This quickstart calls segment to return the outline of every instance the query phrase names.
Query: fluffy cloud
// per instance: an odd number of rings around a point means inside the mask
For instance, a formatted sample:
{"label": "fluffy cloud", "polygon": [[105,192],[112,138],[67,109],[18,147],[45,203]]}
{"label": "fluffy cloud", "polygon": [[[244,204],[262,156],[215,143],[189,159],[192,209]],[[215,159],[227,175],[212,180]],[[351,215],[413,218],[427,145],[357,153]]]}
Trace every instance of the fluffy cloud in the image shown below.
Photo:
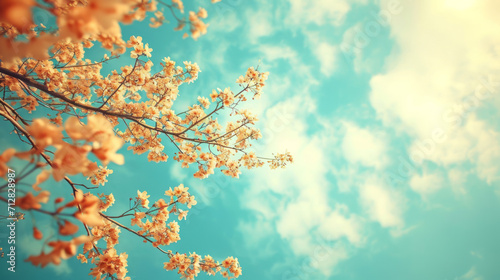
{"label": "fluffy cloud", "polygon": [[369,42],[369,38],[364,39],[360,39],[360,34],[363,35],[364,33],[362,29],[363,25],[359,23],[347,29],[344,33],[342,41],[339,47],[342,54],[344,58],[348,61],[352,61],[355,72],[360,72],[363,68],[363,49]]}
{"label": "fluffy cloud", "polygon": [[[308,120],[315,111],[314,101],[308,96],[297,95],[289,99],[281,102],[266,111],[265,115],[268,125],[263,130],[265,142],[259,151],[264,154],[282,150],[285,142],[287,150],[294,155],[295,163],[284,170],[270,171],[260,169],[252,179],[251,187],[242,194],[241,200],[245,207],[253,210],[266,222],[272,221],[272,226],[283,240],[287,241],[293,253],[297,256],[305,256],[311,259],[317,259],[316,248],[321,247],[328,251],[328,256],[310,265],[326,275],[333,273],[333,269],[338,262],[349,257],[348,249],[360,246],[364,243],[363,231],[364,219],[353,213],[344,205],[331,200],[328,195],[332,185],[327,178],[330,168],[330,159],[327,152],[330,148],[330,139],[324,134],[329,132],[321,130],[314,134],[308,135]],[[239,225],[241,229],[254,227],[255,221],[247,221]],[[257,239],[250,242],[262,242],[263,239]],[[324,246],[324,242],[332,243]]]}
{"label": "fluffy cloud", "polygon": [[363,224],[363,220],[358,215],[352,214],[348,214],[349,212],[348,208],[344,205],[340,204],[336,206],[334,211],[330,212],[322,223],[319,228],[319,232],[323,237],[335,240],[344,237],[351,243],[355,245],[361,245],[365,238],[361,235]]}
{"label": "fluffy cloud", "polygon": [[425,172],[422,175],[416,174],[410,179],[410,186],[413,190],[419,194],[424,197],[433,193],[442,188],[444,182],[442,176],[438,174],[434,173],[429,173]]}
{"label": "fluffy cloud", "polygon": [[335,46],[328,43],[320,43],[314,51],[317,57],[319,58],[321,66],[320,70],[323,75],[327,76],[331,76],[337,67],[337,61],[339,53],[338,47]]}
{"label": "fluffy cloud", "polygon": [[291,23],[299,25],[310,23],[313,23],[318,25],[327,24],[339,25],[342,24],[346,15],[350,11],[350,6],[347,1],[343,0],[333,1],[335,2],[327,1],[317,1],[297,0],[293,0],[289,2],[291,6],[288,18]]}
{"label": "fluffy cloud", "polygon": [[[500,164],[500,147],[496,137],[498,130],[488,118],[480,117],[480,111],[491,107],[500,108],[497,96],[500,77],[500,38],[496,36],[500,20],[491,12],[498,9],[500,5],[497,1],[464,1],[439,1],[401,1],[403,11],[400,15],[393,17],[390,23],[391,34],[398,46],[388,60],[388,73],[374,77],[371,81],[372,92],[370,96],[371,103],[384,124],[411,136],[414,141],[408,152],[419,165],[424,160],[430,160],[446,167],[461,165],[471,162],[476,166],[476,175],[490,183],[499,179]],[[389,1],[381,1],[381,7],[386,6]]]}
{"label": "fluffy cloud", "polygon": [[[335,120],[331,119],[320,121],[315,113],[315,101],[308,93],[312,83],[307,86],[295,86],[295,75],[278,94],[285,99],[266,111],[263,117],[267,123],[263,130],[266,139],[263,146],[257,146],[261,155],[281,150],[284,144],[295,157],[296,163],[285,170],[269,173],[260,169],[253,178],[251,186],[240,198],[244,206],[255,211],[259,217],[256,221],[265,222],[267,229],[276,230],[280,238],[287,241],[294,255],[314,257],[314,251],[324,239],[331,242],[332,254],[313,266],[326,275],[333,273],[337,263],[351,257],[353,251],[366,245],[369,238],[367,227],[376,223],[390,231],[393,236],[405,234],[413,228],[406,229],[404,216],[408,206],[405,193],[412,190],[425,197],[439,190],[445,181],[455,184],[454,191],[462,193],[467,174],[464,169],[470,161],[476,166],[476,174],[488,182],[497,181],[500,168],[500,147],[496,140],[498,133],[491,121],[478,114],[480,106],[500,106],[500,102],[493,98],[500,67],[497,57],[500,52],[500,40],[491,26],[499,26],[492,12],[495,1],[477,2],[460,5],[427,0],[418,2],[406,0],[401,2],[402,13],[392,16],[387,25],[397,46],[387,60],[387,71],[371,79],[370,102],[383,126],[372,127],[358,125],[345,116]],[[381,177],[390,165],[389,132],[394,132],[409,140],[408,153],[413,163],[425,166],[425,161],[431,161],[447,168],[446,172],[434,173],[423,168],[424,173],[409,176],[409,189],[397,189],[385,183]],[[294,24],[341,24],[350,8],[345,1],[337,1],[335,6],[325,1],[305,1],[293,0],[290,9],[290,22]],[[336,46],[312,33],[307,35],[314,55],[320,60],[320,71],[325,75],[334,71],[338,55]],[[287,60],[297,70],[304,66],[297,51],[288,46],[263,45],[258,49],[272,66],[279,60]],[[331,196],[332,191],[338,189],[361,206],[359,212],[351,211],[359,207],[350,207]],[[344,41],[352,40],[357,29],[351,29],[344,36]],[[360,70],[364,60],[360,53],[354,53]],[[255,220],[242,223],[241,228],[253,228]],[[321,129],[311,129],[310,121],[316,119]],[[381,0],[380,9],[390,6],[390,0]],[[466,14],[461,10],[470,5]],[[332,171],[336,180],[330,180]]]}
{"label": "fluffy cloud", "polygon": [[360,203],[364,208],[371,219],[379,223],[383,227],[392,227],[401,228],[404,226],[403,215],[405,200],[404,196],[398,191],[394,189],[391,189],[383,184],[376,178],[369,178],[360,188]]}
{"label": "fluffy cloud", "polygon": [[283,46],[265,45],[261,45],[263,46],[259,46],[259,50],[263,55],[263,57],[270,61],[274,61],[276,60],[283,59],[297,61],[297,57],[298,55],[296,51],[292,48],[289,46]]}
{"label": "fluffy cloud", "polygon": [[389,159],[387,153],[388,153],[386,136],[381,132],[364,129],[351,122],[345,122],[344,125],[346,131],[341,146],[345,157],[350,164],[360,164],[369,167],[373,167],[377,169],[381,169],[388,163]]}
{"label": "fluffy cloud", "polygon": [[247,25],[248,31],[248,37],[250,41],[255,44],[261,38],[272,34],[274,30],[274,25],[270,22],[271,16],[271,10],[261,10],[255,11],[251,10],[246,13],[247,18],[247,22],[252,22],[252,24]]}
{"label": "fluffy cloud", "polygon": [[318,32],[304,31],[304,34],[307,39],[308,46],[320,65],[319,70],[324,76],[329,77],[333,75],[339,68],[339,64],[340,52],[339,47],[335,43],[331,42],[333,38],[329,38]]}

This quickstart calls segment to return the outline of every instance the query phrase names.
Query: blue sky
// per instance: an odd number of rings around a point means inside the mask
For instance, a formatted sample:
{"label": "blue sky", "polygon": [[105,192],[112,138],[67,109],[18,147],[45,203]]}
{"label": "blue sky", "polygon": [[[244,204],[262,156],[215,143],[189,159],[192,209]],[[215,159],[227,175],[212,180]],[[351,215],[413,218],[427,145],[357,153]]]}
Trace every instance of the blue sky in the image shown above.
{"label": "blue sky", "polygon": [[[192,177],[193,170],[182,169],[174,160],[160,164],[147,163],[146,156],[135,156],[122,148],[127,163],[123,166],[110,166],[114,171],[104,189],[114,194],[118,202],[107,212],[118,213],[127,207],[124,203],[140,189],[159,199],[167,188],[183,183],[195,192],[199,202],[181,224],[181,240],[169,250],[209,254],[220,260],[232,255],[238,258],[243,268],[241,279],[329,279],[481,280],[499,279],[500,237],[500,162],[499,121],[500,53],[499,20],[495,17],[500,5],[494,0],[398,0],[264,1],[223,0],[214,6],[203,0],[186,6],[206,6],[209,16],[209,32],[196,41],[181,38],[182,34],[171,31],[171,25],[149,32],[146,22],[123,27],[124,37],[139,35],[152,47],[155,66],[166,56],[179,63],[185,60],[198,63],[202,71],[196,83],[181,86],[178,109],[194,103],[198,95],[207,95],[215,88],[236,87],[235,81],[250,65],[271,73],[262,98],[248,106],[259,116],[263,139],[254,147],[261,156],[286,150],[294,155],[296,162],[284,170],[250,170],[235,180],[218,174],[201,181]],[[117,249],[128,252],[129,274],[133,279],[176,278],[175,273],[162,270],[165,256],[124,232]],[[55,274],[62,279],[87,279],[88,267],[73,259],[60,266],[39,269],[20,262],[16,280],[35,275],[41,279],[52,279]],[[19,225],[20,256],[36,252],[41,245],[30,240],[30,225]],[[1,142],[15,145],[15,139],[3,133]],[[50,187],[55,192],[65,187],[52,182]],[[8,275],[2,268],[2,279]],[[10,129],[2,123],[2,131]]]}

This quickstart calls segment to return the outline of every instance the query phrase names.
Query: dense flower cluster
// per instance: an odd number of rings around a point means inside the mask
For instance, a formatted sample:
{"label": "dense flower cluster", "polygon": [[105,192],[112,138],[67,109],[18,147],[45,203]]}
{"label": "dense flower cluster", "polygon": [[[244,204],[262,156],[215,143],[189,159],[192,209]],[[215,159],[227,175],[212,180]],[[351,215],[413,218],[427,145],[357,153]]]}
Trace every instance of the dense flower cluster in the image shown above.
{"label": "dense flower cluster", "polygon": [[[70,41],[79,42],[90,39],[99,41],[103,48],[110,50],[115,54],[120,54],[124,52],[126,43],[121,37],[120,23],[130,24],[135,21],[141,21],[150,15],[151,27],[155,28],[161,26],[165,20],[163,8],[170,9],[178,23],[176,30],[181,30],[187,23],[191,34],[194,39],[205,33],[208,26],[201,19],[207,18],[207,12],[201,7],[198,12],[190,11],[187,19],[178,16],[174,13],[174,9],[184,13],[184,3],[180,0],[172,0],[171,4],[155,0],[110,0],[106,1],[94,0],[80,0],[62,1],[44,0],[39,4],[33,0],[6,0],[0,2],[0,59],[9,60],[18,57],[33,57],[39,59],[47,58],[47,51],[54,45]],[[49,18],[57,23],[56,29],[47,29],[43,23],[36,23],[33,19],[33,11],[48,14],[47,23]],[[22,37],[28,40],[17,40]]]}
{"label": "dense flower cluster", "polygon": [[[18,210],[45,215],[57,225],[56,234],[49,234],[51,229],[38,227],[33,219],[33,238],[48,245],[37,255],[32,255],[26,260],[36,266],[57,265],[63,260],[77,255],[78,247],[84,247],[77,257],[82,263],[92,263],[89,275],[97,279],[127,279],[127,253],[115,251],[122,231],[127,231],[165,254],[168,259],[164,264],[165,270],[177,270],[183,279],[194,279],[201,271],[213,276],[218,273],[228,279],[240,277],[241,271],[237,258],[230,257],[220,263],[208,255],[203,258],[195,253],[177,254],[161,249],[180,240],[180,224],[197,201],[182,184],[165,191],[165,197],[150,202],[147,190],[137,191],[137,196],[130,199],[129,209],[118,215],[108,214],[116,199],[112,193],[95,193],[91,191],[105,185],[113,171],[112,164],[124,164],[124,157],[118,151],[125,143],[134,154],[147,154],[148,161],[165,162],[171,157],[185,168],[194,167],[194,177],[203,179],[217,172],[237,178],[243,168],[252,169],[268,164],[270,168],[283,167],[294,160],[290,154],[278,154],[271,158],[260,157],[251,151],[252,142],[263,137],[255,126],[259,118],[249,110],[242,108],[249,99],[258,99],[269,75],[252,67],[236,80],[239,90],[227,88],[209,90],[184,110],[176,111],[174,104],[180,93],[179,88],[196,80],[201,70],[197,64],[186,60],[179,66],[167,56],[155,68],[151,60],[153,49],[138,35],[123,40],[119,24],[150,19],[150,27],[159,27],[166,21],[163,9],[168,9],[177,22],[176,31],[187,27],[192,38],[196,39],[207,32],[207,11],[202,8],[184,13],[185,7],[181,0],[168,2],[153,0],[74,0],[64,1],[0,0],[0,87],[3,93],[0,99],[0,116],[12,125],[14,134],[29,147],[20,151],[10,147],[0,153],[0,177],[10,180],[11,165],[18,162],[27,163],[15,180],[27,180],[36,175],[33,182],[16,197],[15,206]],[[70,186],[67,197],[54,197],[43,184],[51,179],[65,182]],[[103,73],[103,64],[119,59],[125,52],[134,63]],[[54,24],[48,27],[32,19],[37,12],[45,12]],[[98,46],[103,49],[102,58],[95,61],[86,58],[86,51],[95,50]],[[87,178],[92,186],[72,182],[73,175],[81,175]],[[0,200],[8,203],[7,183],[0,187]],[[16,212],[17,222],[24,219],[23,212]],[[85,229],[86,235],[78,236]]]}
{"label": "dense flower cluster", "polygon": [[113,170],[111,170],[106,167],[100,166],[97,170],[96,169],[90,177],[88,177],[88,178],[93,185],[101,185],[103,186],[108,182],[107,177],[108,176],[113,173]]}
{"label": "dense flower cluster", "polygon": [[[71,114],[71,108],[79,109],[81,113],[89,115],[89,123],[85,129],[76,124],[81,121],[75,117],[67,119],[65,127],[66,131],[73,140],[88,140],[80,136],[92,126],[115,127],[120,123],[125,124],[125,129],[121,128],[116,134],[132,145],[128,148],[139,154],[147,153],[149,161],[159,162],[169,160],[161,136],[165,135],[178,151],[174,157],[184,168],[197,163],[198,169],[194,176],[198,178],[205,178],[214,173],[214,169],[221,169],[227,176],[238,177],[241,172],[239,168],[243,166],[250,168],[263,165],[261,160],[249,161],[244,151],[252,146],[250,141],[261,138],[261,133],[254,126],[259,119],[248,110],[238,108],[246,101],[249,91],[254,99],[260,96],[268,75],[250,67],[245,75],[240,77],[235,81],[243,88],[238,92],[233,92],[230,88],[213,90],[208,97],[198,97],[199,104],[191,105],[186,112],[176,113],[172,107],[179,94],[179,86],[196,80],[200,71],[196,63],[184,62],[184,67],[178,66],[168,58],[164,58],[159,72],[152,73],[153,64],[148,58],[153,50],[138,37],[132,36],[125,46],[132,49],[129,56],[136,59],[134,65],[124,66],[118,71],[112,71],[106,78],[101,75],[102,64],[112,58],[106,57],[101,61],[94,62],[84,59],[85,48],[91,47],[92,43],[88,40],[82,43],[73,43],[69,41],[55,44],[51,59],[45,60],[23,59],[9,64],[5,64],[6,68],[0,68],[5,78],[0,83],[9,95],[6,99],[12,99],[10,106],[14,110],[16,105],[30,112],[42,105],[51,109],[57,114],[50,119],[41,119],[33,120],[34,124],[28,128],[28,133],[37,133],[41,129],[52,131],[53,135],[44,140],[38,140],[41,148],[52,144],[44,141],[59,141],[63,128],[52,126],[62,123],[61,113]],[[118,138],[104,139],[104,134],[99,141],[94,141],[93,151],[106,165],[110,160],[121,164],[122,156],[112,155],[119,145]],[[105,178],[110,172],[96,173],[96,166],[86,166],[84,162],[75,162],[71,168],[76,172],[92,178],[94,184],[105,184]],[[237,119],[221,125],[215,116],[224,110],[229,110]],[[75,154],[85,155],[89,146],[84,146],[71,150],[63,143],[63,148],[58,155]],[[53,173],[60,179],[63,172],[57,171]],[[93,113],[107,118],[91,117]],[[284,163],[293,161],[289,158]],[[239,152],[244,155],[236,157]],[[107,146],[99,142],[105,141]]]}
{"label": "dense flower cluster", "polygon": [[[114,248],[119,242],[120,226],[137,234],[146,242],[150,242],[153,247],[165,246],[180,240],[179,232],[180,228],[178,223],[174,220],[169,222],[170,215],[176,215],[179,220],[185,219],[188,211],[180,209],[181,205],[185,205],[188,209],[197,204],[195,197],[188,192],[189,188],[185,187],[181,184],[173,189],[169,188],[164,194],[169,198],[169,204],[163,199],[159,199],[149,208],[149,196],[146,191],[142,192],[138,191],[131,208],[114,218],[125,218],[132,215],[130,226],[136,226],[141,229],[136,231],[130,228],[126,227],[115,221],[109,216],[102,214],[114,200],[113,196],[100,195],[103,199],[98,210],[101,214],[101,224],[92,227],[90,239],[84,244],[83,253],[77,256],[82,263],[92,262],[94,266],[89,274],[99,279],[104,276],[115,276],[119,279],[126,279],[127,256],[124,252],[118,255]],[[242,274],[237,259],[230,257],[220,264],[207,255],[203,260],[194,253],[189,255],[176,253],[175,255],[170,251],[166,252],[170,260],[164,264],[166,270],[177,270],[186,279],[193,279],[201,270],[212,276],[219,271],[225,277],[231,276],[235,278]],[[99,240],[105,240],[106,248],[99,248]]]}
{"label": "dense flower cluster", "polygon": [[203,258],[199,255],[195,253],[185,254],[178,254],[180,253],[173,254],[169,250],[170,261],[164,263],[164,268],[167,270],[174,270],[176,269],[183,279],[193,279],[202,271],[210,275],[214,275],[219,272],[224,277],[228,279],[237,278],[242,274],[241,268],[239,265],[238,260],[232,257],[229,257],[220,264],[219,262],[215,262],[211,256],[207,255]]}
{"label": "dense flower cluster", "polygon": [[[82,124],[77,117],[70,117],[65,124],[65,130],[72,142],[71,144],[63,140],[62,128],[52,123],[47,119],[43,118],[34,120],[32,124],[25,129],[32,137],[36,146],[29,153],[36,155],[40,153],[49,146],[53,146],[55,150],[51,165],[52,168],[51,173],[56,181],[60,181],[67,175],[83,174],[85,176],[90,176],[98,170],[97,164],[88,159],[88,154],[92,152],[105,166],[111,161],[119,164],[123,164],[124,160],[122,155],[116,154],[117,150],[122,146],[123,142],[119,137],[115,136],[111,126],[104,116],[100,115],[89,115],[87,125]],[[26,157],[27,153],[22,155]]]}
{"label": "dense flower cluster", "polygon": [[293,162],[293,156],[288,152],[284,153],[275,155],[273,160],[269,161],[271,169],[275,169],[279,167],[283,168],[287,167],[286,166],[289,162]]}
{"label": "dense flower cluster", "polygon": [[106,252],[98,258],[96,260],[94,263],[95,267],[91,271],[89,275],[93,276],[97,279],[101,279],[102,275],[116,275],[116,279],[122,279],[126,280],[131,278],[125,276],[127,272],[126,266],[127,268],[127,259],[128,255],[126,253],[122,253],[118,256],[114,248],[106,250]]}

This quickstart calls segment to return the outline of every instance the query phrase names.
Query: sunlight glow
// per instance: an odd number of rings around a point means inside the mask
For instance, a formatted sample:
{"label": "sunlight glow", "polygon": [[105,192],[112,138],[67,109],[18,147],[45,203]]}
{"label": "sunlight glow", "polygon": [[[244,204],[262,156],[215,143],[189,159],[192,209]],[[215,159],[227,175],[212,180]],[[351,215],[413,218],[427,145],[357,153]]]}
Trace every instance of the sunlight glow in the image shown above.
{"label": "sunlight glow", "polygon": [[475,4],[476,0],[446,0],[445,2],[446,6],[450,7],[454,9],[461,10],[465,10],[470,8]]}

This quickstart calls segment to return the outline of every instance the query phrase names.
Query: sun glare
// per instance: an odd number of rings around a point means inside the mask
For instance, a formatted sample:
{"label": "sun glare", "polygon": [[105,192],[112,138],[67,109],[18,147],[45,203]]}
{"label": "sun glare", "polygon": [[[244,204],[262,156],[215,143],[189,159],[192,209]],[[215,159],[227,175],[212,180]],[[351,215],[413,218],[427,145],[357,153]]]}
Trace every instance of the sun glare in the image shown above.
{"label": "sun glare", "polygon": [[450,7],[454,9],[461,10],[469,9],[470,8],[475,4],[476,0],[446,0],[445,2],[446,6]]}

